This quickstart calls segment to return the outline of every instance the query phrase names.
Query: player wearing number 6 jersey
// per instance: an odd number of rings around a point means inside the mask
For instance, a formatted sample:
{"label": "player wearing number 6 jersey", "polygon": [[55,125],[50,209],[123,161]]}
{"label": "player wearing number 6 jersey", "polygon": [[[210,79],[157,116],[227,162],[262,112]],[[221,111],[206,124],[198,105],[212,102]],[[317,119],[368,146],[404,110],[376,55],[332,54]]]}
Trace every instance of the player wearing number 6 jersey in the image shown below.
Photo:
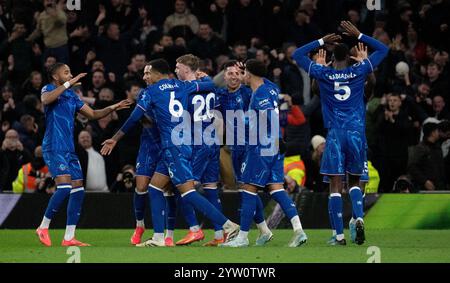
{"label": "player wearing number 6 jersey", "polygon": [[170,68],[167,62],[162,59],[157,59],[150,62],[144,69],[144,76],[148,76],[152,84],[146,91],[146,97],[141,99],[138,105],[140,111],[137,115],[142,117],[146,112],[153,112],[156,124],[160,133],[162,150],[161,160],[150,182],[154,233],[152,238],[137,246],[165,246],[164,235],[166,201],[163,194],[163,190],[171,180],[181,194],[182,201],[192,205],[196,210],[200,211],[213,222],[222,226],[225,232],[234,237],[239,230],[239,226],[229,220],[207,200],[195,191],[191,160],[192,152],[191,146],[181,142],[185,138],[186,132],[176,130],[183,122],[190,94],[214,90],[214,85],[212,81],[207,79],[203,82],[186,82],[169,78]]}
{"label": "player wearing number 6 jersey", "polygon": [[[349,22],[342,22],[341,27],[345,30],[344,34],[355,37],[372,48],[374,52],[367,58],[349,67],[349,52],[345,45],[335,43],[342,38],[338,35],[331,34],[308,44],[294,51],[293,57],[299,66],[306,70],[311,77],[317,80],[321,95],[324,124],[328,131],[325,150],[321,164],[321,174],[331,176],[329,205],[333,218],[337,234],[336,237],[338,244],[345,244],[344,234],[343,234],[342,203],[340,192],[342,176],[348,175],[349,191],[352,202],[352,206],[357,218],[356,225],[357,234],[355,240],[357,244],[362,244],[365,240],[363,220],[362,193],[359,187],[360,177],[363,173],[365,157],[366,140],[364,131],[365,125],[364,86],[367,77],[381,62],[388,52],[388,47],[378,41],[359,32],[357,28]],[[307,54],[326,43],[335,44],[333,68],[311,61]]]}

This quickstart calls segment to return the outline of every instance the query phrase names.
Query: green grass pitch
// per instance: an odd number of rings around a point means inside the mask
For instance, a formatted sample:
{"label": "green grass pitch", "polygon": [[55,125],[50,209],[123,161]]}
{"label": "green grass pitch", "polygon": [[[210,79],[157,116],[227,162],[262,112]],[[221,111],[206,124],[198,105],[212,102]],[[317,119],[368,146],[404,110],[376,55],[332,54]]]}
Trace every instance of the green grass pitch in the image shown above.
{"label": "green grass pitch", "polygon": [[[273,240],[264,247],[230,248],[202,247],[200,242],[190,246],[169,248],[138,248],[130,245],[129,240],[132,230],[96,230],[78,229],[77,238],[94,246],[81,248],[81,263],[173,263],[198,263],[202,262],[211,263],[299,263],[346,262],[365,263],[371,255],[366,254],[369,246],[377,246],[380,250],[380,256],[381,262],[450,262],[450,230],[419,230],[405,229],[401,230],[387,229],[371,230],[366,228],[367,242],[361,246],[349,243],[345,246],[327,246],[326,242],[331,234],[328,230],[306,230],[310,240],[306,245],[298,248],[291,248],[285,247],[291,236],[291,230],[275,230]],[[54,247],[42,247],[33,230],[0,230],[0,262],[55,263],[65,263],[69,258],[66,248],[60,246],[64,230],[52,230],[51,235]],[[253,245],[258,232],[254,230],[250,232],[250,240]],[[175,235],[176,240],[181,238],[186,231],[178,230]],[[205,240],[209,240],[212,236],[212,231],[207,230]],[[149,236],[151,231],[146,231],[145,236]],[[346,231],[347,239],[350,237]]]}

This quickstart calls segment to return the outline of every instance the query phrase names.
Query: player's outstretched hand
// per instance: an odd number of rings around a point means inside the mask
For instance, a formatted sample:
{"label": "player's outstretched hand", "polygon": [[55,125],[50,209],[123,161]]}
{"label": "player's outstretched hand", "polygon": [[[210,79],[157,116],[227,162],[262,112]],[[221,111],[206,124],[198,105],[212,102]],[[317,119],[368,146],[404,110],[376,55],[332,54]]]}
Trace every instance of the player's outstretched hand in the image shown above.
{"label": "player's outstretched hand", "polygon": [[319,51],[316,58],[315,57],[315,61],[318,65],[319,64],[326,66],[328,66],[332,63],[331,61],[327,63],[326,61],[326,57],[327,53],[325,49],[319,49]]}
{"label": "player's outstretched hand", "polygon": [[70,85],[74,86],[73,85],[75,84],[81,79],[87,75],[87,73],[80,73],[69,81]]}
{"label": "player's outstretched hand", "polygon": [[112,151],[117,143],[118,142],[112,139],[106,139],[102,144],[103,147],[101,148],[100,153],[103,155],[110,155]]}
{"label": "player's outstretched hand", "polygon": [[362,62],[364,60],[368,58],[368,50],[367,46],[364,46],[364,44],[360,42],[355,46],[356,56],[350,56],[350,58],[358,62]]}
{"label": "player's outstretched hand", "polygon": [[114,110],[119,110],[123,109],[130,108],[130,106],[132,103],[130,100],[126,99],[121,101],[120,102],[115,104],[114,106]]}
{"label": "player's outstretched hand", "polygon": [[349,21],[341,21],[341,26],[344,30],[343,34],[347,35],[348,36],[357,37],[362,33]]}
{"label": "player's outstretched hand", "polygon": [[339,35],[337,35],[334,33],[330,34],[325,35],[323,38],[322,38],[324,42],[325,43],[330,44],[334,44],[338,41],[341,40],[341,36]]}

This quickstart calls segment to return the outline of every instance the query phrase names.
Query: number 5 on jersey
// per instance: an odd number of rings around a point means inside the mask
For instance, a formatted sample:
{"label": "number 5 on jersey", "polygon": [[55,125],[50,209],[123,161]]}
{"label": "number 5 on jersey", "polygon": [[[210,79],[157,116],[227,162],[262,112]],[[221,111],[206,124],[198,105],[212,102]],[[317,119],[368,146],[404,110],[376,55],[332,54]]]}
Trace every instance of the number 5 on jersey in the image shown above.
{"label": "number 5 on jersey", "polygon": [[[351,94],[351,90],[349,86],[348,86],[344,84],[348,84],[348,82],[335,82],[334,85],[334,89],[337,93],[334,94],[335,98],[340,101],[344,101],[348,99],[349,98]],[[340,94],[339,92],[344,90],[344,94]]]}

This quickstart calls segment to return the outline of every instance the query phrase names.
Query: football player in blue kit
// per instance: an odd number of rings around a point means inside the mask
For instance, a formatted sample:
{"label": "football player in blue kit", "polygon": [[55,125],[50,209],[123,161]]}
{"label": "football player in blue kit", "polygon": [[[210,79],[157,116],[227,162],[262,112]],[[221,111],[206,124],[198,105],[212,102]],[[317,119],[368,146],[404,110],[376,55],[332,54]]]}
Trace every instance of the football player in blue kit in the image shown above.
{"label": "football player in blue kit", "polygon": [[[216,109],[221,112],[222,119],[225,121],[225,132],[226,142],[231,152],[231,157],[235,180],[239,187],[240,203],[239,211],[241,211],[243,191],[241,187],[243,183],[242,179],[241,170],[245,159],[246,143],[248,140],[248,119],[246,119],[245,114],[249,106],[252,93],[251,88],[243,84],[243,71],[239,68],[238,61],[234,60],[230,60],[224,64],[223,68],[224,72],[224,79],[227,86],[217,90],[218,98]],[[260,234],[256,241],[256,245],[260,246],[263,245],[272,239],[273,235],[266,223],[264,215],[264,207],[261,199],[257,194],[257,205],[254,220],[260,232]]]}
{"label": "football player in blue kit", "polygon": [[154,59],[144,68],[144,75],[149,77],[152,85],[147,88],[145,96],[138,105],[136,114],[133,120],[139,120],[144,114],[152,111],[161,137],[161,159],[150,181],[150,193],[154,231],[153,237],[137,246],[142,247],[165,246],[164,234],[165,222],[166,200],[164,196],[164,189],[171,182],[176,186],[181,195],[182,201],[192,205],[196,210],[200,211],[214,223],[221,225],[225,232],[233,238],[239,230],[239,226],[228,219],[207,200],[194,190],[194,179],[191,162],[192,152],[192,146],[186,143],[192,133],[177,129],[184,123],[188,123],[192,121],[185,121],[186,116],[185,112],[188,108],[190,94],[212,91],[214,87],[212,81],[207,79],[203,82],[187,82],[169,78],[170,68],[167,62],[163,59]]}
{"label": "football player in blue kit", "polygon": [[[353,56],[349,57],[356,62],[361,62],[368,58],[367,47],[363,43],[359,42],[351,51]],[[327,243],[331,245],[342,244],[346,242],[336,242],[336,236],[337,232],[334,223],[333,214],[331,210],[330,202],[328,208],[329,219],[332,231],[332,235]],[[365,157],[363,174],[360,179],[360,188],[363,194],[363,210],[364,208],[364,204],[365,196],[364,192],[366,184],[369,182],[369,177],[367,157],[366,159]],[[354,244],[356,239],[356,220],[357,218],[355,212],[352,208],[352,216],[349,222],[349,228],[351,240]],[[329,65],[332,63],[326,61],[327,57],[327,53],[325,49],[320,49],[315,58],[315,62],[319,64],[325,65]],[[368,76],[367,81],[365,85],[365,93],[366,97],[371,94],[371,89],[375,83],[375,76],[372,74]],[[347,177],[342,180],[342,185],[346,187],[347,190],[349,190]],[[323,178],[324,183],[330,184],[330,178],[326,174]],[[321,96],[320,94],[317,89],[317,95]],[[316,84],[315,80],[312,84]]]}
{"label": "football player in blue kit", "polygon": [[41,223],[36,232],[41,243],[47,246],[51,246],[51,241],[48,230],[51,221],[65,200],[69,197],[67,209],[67,224],[62,246],[88,246],[88,244],[78,241],[75,237],[75,231],[80,215],[84,194],[82,170],[74,146],[74,117],[77,112],[92,120],[99,119],[108,115],[114,111],[130,107],[131,101],[124,100],[100,110],[94,110],[83,102],[70,87],[77,83],[86,73],[80,74],[73,78],[69,66],[61,63],[56,63],[48,69],[50,83],[43,87],[41,93],[41,100],[44,106],[46,124],[46,128],[42,146],[44,159],[55,181],[57,189],[50,200]]}
{"label": "football player in blue kit", "polygon": [[[205,198],[221,212],[222,208],[217,185],[219,180],[220,167],[219,162],[220,146],[215,134],[214,117],[214,110],[216,98],[215,89],[204,93],[194,93],[189,96],[188,105],[188,111],[191,117],[192,167],[194,180],[197,186],[201,186],[203,190]],[[175,222],[177,206],[179,206],[186,221],[189,226],[189,231],[186,236],[176,242],[176,245],[187,245],[204,239],[204,233],[200,227],[193,206],[180,199],[179,195],[176,191],[166,195],[168,207],[167,218],[167,224],[166,245],[173,243],[173,231],[175,227]],[[192,54],[187,54],[177,58],[175,72],[179,80],[183,81],[198,82],[202,82],[202,79],[197,80],[196,74],[199,68],[200,59]],[[217,242],[224,242],[224,234],[221,225],[213,223],[215,235],[213,240],[205,244],[208,246]]]}
{"label": "football player in blue kit", "polygon": [[[348,48],[343,44],[335,44],[342,38],[334,33],[301,47],[294,52],[293,57],[299,66],[306,70],[311,77],[317,80],[320,89],[324,124],[328,131],[325,151],[321,163],[321,173],[331,177],[329,205],[336,231],[336,240],[337,244],[345,245],[345,239],[343,229],[342,209],[343,205],[340,190],[342,186],[342,177],[348,175],[349,192],[352,202],[352,207],[356,217],[356,235],[355,242],[360,245],[365,241],[362,200],[363,196],[360,186],[360,177],[363,173],[366,148],[365,123],[364,85],[367,77],[382,61],[387,54],[389,49],[382,43],[361,33],[351,22],[343,21],[341,25],[347,35],[357,38],[375,51],[366,59],[348,67],[350,57]],[[332,68],[309,60],[308,53],[326,43],[335,45],[333,54],[335,59]]]}
{"label": "football player in blue kit", "polygon": [[109,155],[122,137],[128,133],[139,121],[142,123],[142,130],[140,140],[140,145],[136,162],[136,186],[133,201],[136,223],[136,227],[130,241],[133,246],[141,243],[142,236],[145,231],[144,215],[146,200],[149,196],[148,191],[150,180],[154,173],[161,156],[161,143],[159,131],[155,123],[153,112],[147,112],[142,115],[141,119],[136,119],[140,112],[139,105],[145,105],[144,100],[149,97],[147,91],[151,83],[149,76],[144,75],[143,79],[148,87],[140,91],[137,101],[137,105],[127,120],[118,131],[111,139],[105,140],[102,144],[101,154],[105,155]]}
{"label": "football player in blue kit", "polygon": [[219,246],[226,247],[245,247],[249,245],[248,234],[257,206],[257,194],[258,188],[267,188],[272,198],[279,203],[286,215],[290,220],[294,230],[294,234],[288,245],[290,247],[298,247],[307,242],[307,237],[302,228],[296,207],[283,188],[284,180],[284,172],[283,168],[284,156],[280,149],[281,130],[279,126],[279,115],[278,102],[279,90],[276,85],[264,78],[267,72],[266,66],[257,60],[251,59],[246,62],[245,69],[245,83],[250,86],[253,92],[249,106],[249,127],[253,132],[249,132],[249,140],[246,149],[246,157],[241,169],[243,185],[241,220],[241,229],[237,237]]}

